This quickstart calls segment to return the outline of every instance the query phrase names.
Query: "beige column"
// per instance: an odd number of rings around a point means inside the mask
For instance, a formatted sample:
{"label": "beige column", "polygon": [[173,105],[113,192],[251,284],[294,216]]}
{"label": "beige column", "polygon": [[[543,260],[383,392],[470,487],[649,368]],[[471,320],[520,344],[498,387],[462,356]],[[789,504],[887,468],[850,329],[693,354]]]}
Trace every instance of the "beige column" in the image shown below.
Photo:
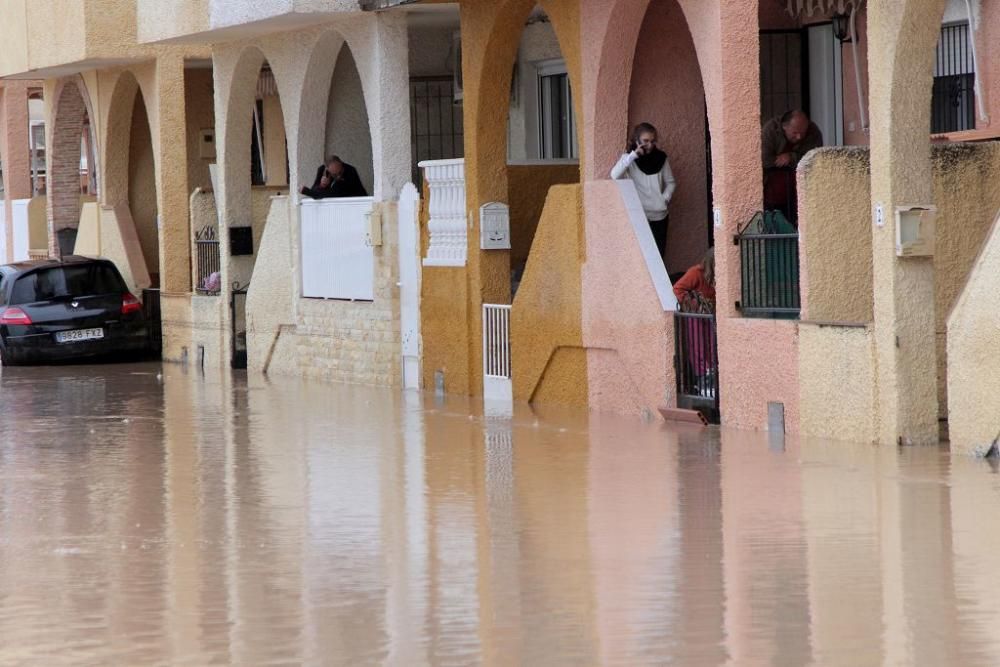
{"label": "beige column", "polygon": [[191,289],[190,251],[189,192],[188,182],[184,76],[184,62],[182,54],[167,54],[157,60],[155,100],[150,106],[154,108],[157,120],[153,122],[154,143],[157,154],[157,190],[159,221],[160,284],[164,294],[188,294]]}
{"label": "beige column", "polygon": [[869,4],[868,25],[870,43],[880,45],[869,53],[871,129],[871,173],[873,221],[874,318],[875,322],[878,435],[881,443],[928,444],[938,442],[937,364],[936,360],[934,271],[931,257],[896,257],[895,211],[897,206],[931,204],[933,197],[929,135],[933,59],[943,11],[943,0],[880,0]]}

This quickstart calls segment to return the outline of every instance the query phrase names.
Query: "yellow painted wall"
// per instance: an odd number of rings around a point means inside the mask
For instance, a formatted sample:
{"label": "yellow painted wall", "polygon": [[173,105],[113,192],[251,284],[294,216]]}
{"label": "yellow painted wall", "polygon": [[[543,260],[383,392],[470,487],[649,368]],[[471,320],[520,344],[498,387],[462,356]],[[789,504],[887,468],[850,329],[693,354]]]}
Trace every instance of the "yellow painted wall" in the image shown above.
{"label": "yellow painted wall", "polygon": [[948,418],[947,368],[947,319],[967,281],[976,258],[983,246],[997,212],[1000,208],[1000,145],[990,142],[979,144],[947,144],[934,147],[932,151],[932,165],[934,180],[934,200],[938,207],[934,258],[935,280],[936,335],[938,366],[938,397],[940,416]]}
{"label": "yellow painted wall", "polygon": [[533,251],[513,305],[511,325],[511,346],[514,399],[586,406],[588,402],[587,365],[582,336],[582,298],[581,267],[583,255],[582,236],[579,232],[582,221],[582,188],[578,185],[560,185],[550,189],[536,234]]}
{"label": "yellow painted wall", "polygon": [[47,205],[47,199],[45,195],[34,196],[28,206],[29,226],[29,248],[33,250],[45,250],[47,253],[48,243],[48,238],[47,215],[46,209]]}
{"label": "yellow painted wall", "polygon": [[263,99],[263,130],[264,154],[266,167],[267,185],[278,187],[288,185],[288,168],[284,118],[280,98],[276,96],[270,96]]}
{"label": "yellow painted wall", "polygon": [[867,148],[831,148],[814,151],[802,161],[799,170],[801,292],[803,303],[803,320],[867,323],[873,320],[872,240],[871,232],[869,154]]}
{"label": "yellow painted wall", "polygon": [[875,401],[874,342],[870,325],[854,327],[825,326],[803,323],[799,325],[800,395],[800,417],[799,428],[801,434],[859,442],[872,442],[877,439]]}
{"label": "yellow painted wall", "polygon": [[155,41],[206,31],[209,27],[209,0],[174,0],[170,3],[165,3],[160,0],[137,0],[137,36],[140,42]]}
{"label": "yellow painted wall", "polygon": [[[868,190],[868,150],[864,148],[826,148],[812,153],[800,166],[800,186],[803,320],[872,323],[873,278],[870,197]],[[938,209],[934,260],[934,301],[922,306],[934,309],[937,353],[937,401],[941,418],[949,417],[947,319],[957,300],[1000,205],[1000,145],[988,143],[936,145],[931,152],[934,202]],[[861,349],[858,330],[813,329],[803,324],[800,334],[804,343],[800,350],[801,412],[804,432],[819,434],[841,433],[845,410],[853,410],[868,399],[858,396],[859,381],[844,373],[850,365],[828,363]],[[965,427],[957,425],[959,435]]]}
{"label": "yellow painted wall", "polygon": [[549,189],[552,185],[578,183],[580,177],[579,166],[575,164],[534,164],[530,165],[508,165],[508,197],[507,202],[510,207],[511,239],[511,248],[510,259],[512,268],[525,265]]}
{"label": "yellow painted wall", "polygon": [[[506,200],[509,193],[507,173],[507,127],[510,93],[511,73],[526,20],[536,4],[535,0],[506,0],[498,2],[463,0],[460,4],[463,47],[463,75],[467,211],[471,212],[468,262],[465,268],[425,268],[423,274],[422,307],[425,381],[427,387],[433,386],[434,370],[445,370],[447,391],[477,394],[481,392],[482,372],[481,308],[483,303],[508,303],[510,298],[510,253],[497,251],[481,252],[478,247],[479,233],[478,209],[484,203]],[[538,4],[546,11],[556,32],[574,91],[581,91],[580,25],[578,0],[544,0]],[[577,117],[583,118],[580,94],[574,100]],[[579,313],[574,326],[579,339]],[[582,145],[579,154],[586,154]]]}

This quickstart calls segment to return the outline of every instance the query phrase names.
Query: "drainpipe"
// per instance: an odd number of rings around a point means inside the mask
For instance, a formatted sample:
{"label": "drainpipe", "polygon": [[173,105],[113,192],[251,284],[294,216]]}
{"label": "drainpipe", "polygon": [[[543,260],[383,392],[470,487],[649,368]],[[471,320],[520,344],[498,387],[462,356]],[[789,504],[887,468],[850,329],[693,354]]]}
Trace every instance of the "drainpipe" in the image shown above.
{"label": "drainpipe", "polygon": [[869,126],[862,82],[861,67],[858,52],[858,40],[856,28],[856,16],[858,5],[856,4],[852,6],[850,18],[851,38],[857,94],[859,109],[859,117],[862,131],[866,134],[869,132]]}
{"label": "drainpipe", "polygon": [[985,108],[985,100],[981,93],[980,70],[978,64],[975,35],[976,31],[972,7],[971,0],[965,0],[971,36],[970,37],[970,46],[973,60],[974,74],[974,88],[980,120],[989,124],[990,118]]}

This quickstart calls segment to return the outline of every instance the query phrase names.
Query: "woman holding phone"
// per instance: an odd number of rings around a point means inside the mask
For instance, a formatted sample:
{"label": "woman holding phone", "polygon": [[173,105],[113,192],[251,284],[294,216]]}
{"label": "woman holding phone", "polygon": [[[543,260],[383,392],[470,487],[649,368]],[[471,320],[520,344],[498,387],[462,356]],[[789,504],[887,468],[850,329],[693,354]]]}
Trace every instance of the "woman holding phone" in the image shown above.
{"label": "woman holding phone", "polygon": [[676,183],[669,164],[667,154],[658,147],[658,133],[654,126],[645,122],[637,125],[634,129],[628,146],[628,150],[611,170],[611,178],[615,180],[629,178],[634,182],[637,191],[661,258],[664,256],[669,218],[669,204],[676,188]]}

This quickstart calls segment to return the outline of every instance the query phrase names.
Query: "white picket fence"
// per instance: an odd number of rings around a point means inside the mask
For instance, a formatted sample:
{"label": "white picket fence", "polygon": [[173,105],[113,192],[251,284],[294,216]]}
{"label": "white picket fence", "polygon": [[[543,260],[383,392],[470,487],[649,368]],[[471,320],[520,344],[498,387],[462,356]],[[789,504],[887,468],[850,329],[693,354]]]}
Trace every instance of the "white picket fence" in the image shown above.
{"label": "white picket fence", "polygon": [[484,399],[488,401],[495,400],[512,401],[510,326],[511,305],[483,304],[483,359]]}
{"label": "white picket fence", "polygon": [[366,301],[374,300],[374,251],[369,239],[369,217],[373,209],[373,197],[301,201],[301,245],[302,291],[304,297]]}

